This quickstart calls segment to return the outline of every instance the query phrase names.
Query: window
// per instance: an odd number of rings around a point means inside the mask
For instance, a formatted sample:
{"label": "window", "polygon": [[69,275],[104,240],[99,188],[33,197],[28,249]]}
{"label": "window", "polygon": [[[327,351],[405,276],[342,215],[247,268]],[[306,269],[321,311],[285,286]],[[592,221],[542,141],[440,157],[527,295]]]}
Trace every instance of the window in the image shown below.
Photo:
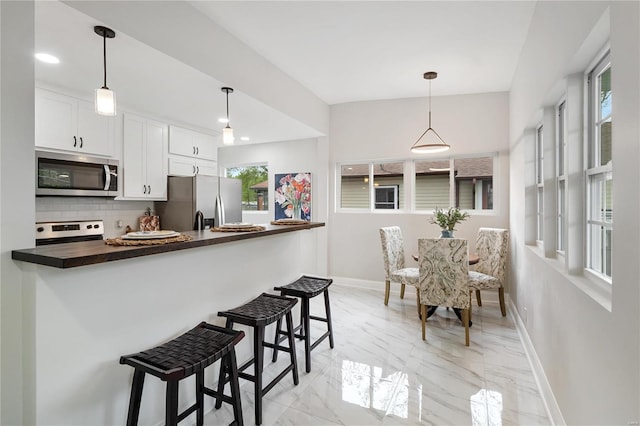
{"label": "window", "polygon": [[566,105],[563,101],[557,108],[557,136],[556,140],[557,144],[557,162],[556,166],[557,188],[557,250],[564,253],[565,247],[566,231],[565,194],[566,190],[565,161],[566,144],[565,139]]}
{"label": "window", "polygon": [[536,132],[536,150],[535,154],[536,158],[536,174],[537,196],[537,223],[536,240],[543,241],[544,210],[544,204],[543,200],[544,194],[543,161],[543,126],[539,126]]}
{"label": "window", "polygon": [[612,183],[613,183],[611,154],[612,150],[612,111],[611,66],[608,52],[589,73],[587,77],[588,97],[588,133],[587,144],[588,160],[585,170],[587,187],[586,202],[586,210],[587,214],[586,227],[587,246],[586,255],[587,262],[586,267],[607,279],[611,280],[611,238],[613,222],[612,197]]}
{"label": "window", "polygon": [[486,210],[493,210],[493,157],[477,157],[475,158],[466,158],[456,159],[453,161],[454,167],[453,175],[455,186],[455,206],[461,209]]}
{"label": "window", "polygon": [[375,187],[375,209],[399,209],[398,194],[399,185],[393,185],[391,186],[379,186]]}
{"label": "window", "polygon": [[240,179],[242,182],[242,207],[243,211],[264,211],[268,210],[268,169],[267,165],[254,165],[256,166],[237,167],[233,167],[225,169],[225,176],[231,178]]}
{"label": "window", "polygon": [[438,207],[442,208],[450,206],[450,160],[439,160],[435,161],[415,161],[415,208],[418,210],[429,210]]}
{"label": "window", "polygon": [[404,162],[391,162],[387,163],[373,163],[373,170],[374,186],[375,198],[374,209],[399,209],[403,205],[404,175]]}
{"label": "window", "polygon": [[[437,207],[444,208],[455,206],[464,210],[494,210],[494,174],[496,154],[475,157],[418,160],[384,161],[365,163],[352,163],[339,165],[339,187],[340,191],[338,203],[340,209],[356,209],[372,211],[379,210],[407,210],[407,200],[414,201],[414,211],[430,211]],[[412,193],[407,194],[404,176],[413,165],[414,181]]]}

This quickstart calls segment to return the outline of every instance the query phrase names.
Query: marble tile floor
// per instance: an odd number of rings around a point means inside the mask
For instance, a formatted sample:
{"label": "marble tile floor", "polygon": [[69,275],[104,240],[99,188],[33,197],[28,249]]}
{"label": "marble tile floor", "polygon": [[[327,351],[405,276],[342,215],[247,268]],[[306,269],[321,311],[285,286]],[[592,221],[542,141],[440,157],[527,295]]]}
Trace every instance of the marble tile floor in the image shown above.
{"label": "marble tile floor", "polygon": [[[511,315],[502,318],[498,304],[483,299],[483,307],[473,306],[473,325],[470,330],[470,347],[464,347],[464,329],[452,311],[441,308],[427,321],[427,341],[422,341],[414,293],[408,288],[404,299],[392,293],[388,306],[383,305],[383,292],[345,286],[336,281],[330,289],[335,346],[332,351],[326,339],[312,353],[312,372],[305,373],[303,343],[296,344],[301,383],[295,387],[289,374],[263,398],[263,425],[492,425],[551,425]],[[241,388],[244,423],[254,425],[254,405],[253,384],[241,379]],[[222,408],[205,414],[205,425],[229,424],[233,417],[230,407],[224,403]],[[280,372],[288,360],[288,355],[282,352],[276,364],[269,362],[271,350],[265,352],[265,383]],[[311,300],[311,314],[323,314],[322,296]],[[313,336],[321,335],[324,324],[312,322]]]}

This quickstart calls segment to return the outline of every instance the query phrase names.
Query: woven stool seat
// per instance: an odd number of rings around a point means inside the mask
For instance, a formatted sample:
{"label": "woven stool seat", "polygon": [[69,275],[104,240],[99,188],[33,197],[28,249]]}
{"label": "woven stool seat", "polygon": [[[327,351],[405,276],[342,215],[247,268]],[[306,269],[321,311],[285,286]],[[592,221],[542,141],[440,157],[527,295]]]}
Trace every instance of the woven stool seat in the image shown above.
{"label": "woven stool seat", "polygon": [[[319,345],[325,338],[329,338],[330,348],[334,347],[330,308],[328,287],[332,284],[333,280],[328,278],[313,277],[304,275],[293,282],[283,286],[275,287],[274,290],[279,291],[282,296],[293,296],[301,298],[300,323],[294,328],[294,332],[299,332],[294,336],[304,340],[305,346],[305,365],[307,373],[311,371],[311,351]],[[310,304],[309,300],[322,293],[324,294],[325,317],[319,317],[310,314]],[[327,325],[327,331],[314,342],[311,342],[310,329],[310,320],[325,322]],[[283,339],[278,335],[281,325],[280,319],[277,324],[276,337],[275,342],[278,343]],[[278,349],[276,348],[273,354],[272,360],[276,362],[278,354]]]}
{"label": "woven stool seat", "polygon": [[282,317],[293,308],[297,301],[296,299],[281,297],[273,295],[265,293],[243,305],[226,311],[219,312],[217,315],[231,319],[235,322],[250,326],[263,325],[267,325]]}
{"label": "woven stool seat", "polygon": [[332,279],[313,277],[307,276],[303,276],[290,284],[273,288],[274,290],[279,291],[284,295],[300,297],[314,297],[325,291],[332,283]]}
{"label": "woven stool seat", "polygon": [[[237,366],[234,347],[244,336],[244,332],[226,329],[202,322],[198,326],[178,337],[159,346],[120,358],[120,363],[135,367],[127,425],[137,425],[145,372],[167,382],[166,409],[166,425],[175,425],[193,412],[197,410],[197,425],[203,425],[203,394],[218,397],[223,401],[234,405],[235,424],[243,425],[240,403]],[[231,389],[231,397],[222,394],[218,396],[217,392],[204,387],[204,368],[221,359],[223,360],[223,369],[233,376],[228,380],[233,383]],[[196,373],[196,403],[178,415],[178,381]]]}
{"label": "woven stool seat", "polygon": [[[254,382],[255,404],[255,423],[259,426],[262,422],[262,408],[263,396],[268,392],[291,370],[295,386],[299,383],[295,347],[294,329],[291,311],[298,299],[264,293],[240,307],[218,313],[219,316],[226,317],[226,327],[230,329],[237,323],[253,327],[254,352],[253,357],[238,368],[238,377]],[[284,351],[290,353],[290,364],[269,383],[263,387],[262,375],[264,363],[264,347]],[[279,331],[280,327],[278,325],[277,336],[284,335],[283,340],[288,340],[288,347],[279,346],[280,342],[272,343],[264,341],[265,326],[277,321],[279,325],[284,316],[287,326],[287,332]],[[223,368],[221,369],[218,384],[218,394],[222,394],[226,381]],[[254,374],[249,374],[244,371],[252,365],[254,366]],[[216,401],[216,408],[220,407],[221,401]]]}

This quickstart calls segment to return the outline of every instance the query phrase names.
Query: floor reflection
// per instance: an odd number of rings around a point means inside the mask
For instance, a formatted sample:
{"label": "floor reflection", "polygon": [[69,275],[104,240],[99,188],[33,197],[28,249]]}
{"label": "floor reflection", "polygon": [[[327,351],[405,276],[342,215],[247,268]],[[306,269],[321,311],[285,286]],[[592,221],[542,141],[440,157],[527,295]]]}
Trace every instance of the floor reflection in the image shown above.
{"label": "floor reflection", "polygon": [[481,389],[480,391],[470,397],[470,401],[473,426],[502,426],[502,411],[503,407],[502,400],[502,393],[485,389]]}
{"label": "floor reflection", "polygon": [[348,360],[342,360],[342,400],[366,408],[371,408],[403,418],[408,418],[409,384],[407,374],[397,371],[384,377],[382,368]]}

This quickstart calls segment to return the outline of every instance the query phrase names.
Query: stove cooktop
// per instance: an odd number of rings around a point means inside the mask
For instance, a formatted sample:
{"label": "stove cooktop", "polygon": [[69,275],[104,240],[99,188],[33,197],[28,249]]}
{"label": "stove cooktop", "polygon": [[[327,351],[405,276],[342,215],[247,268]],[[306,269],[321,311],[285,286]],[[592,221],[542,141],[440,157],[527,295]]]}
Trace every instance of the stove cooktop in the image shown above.
{"label": "stove cooktop", "polygon": [[42,245],[82,241],[99,240],[103,238],[104,232],[104,225],[102,220],[93,220],[89,221],[70,221],[48,222],[38,222],[35,224],[36,234],[36,245]]}

